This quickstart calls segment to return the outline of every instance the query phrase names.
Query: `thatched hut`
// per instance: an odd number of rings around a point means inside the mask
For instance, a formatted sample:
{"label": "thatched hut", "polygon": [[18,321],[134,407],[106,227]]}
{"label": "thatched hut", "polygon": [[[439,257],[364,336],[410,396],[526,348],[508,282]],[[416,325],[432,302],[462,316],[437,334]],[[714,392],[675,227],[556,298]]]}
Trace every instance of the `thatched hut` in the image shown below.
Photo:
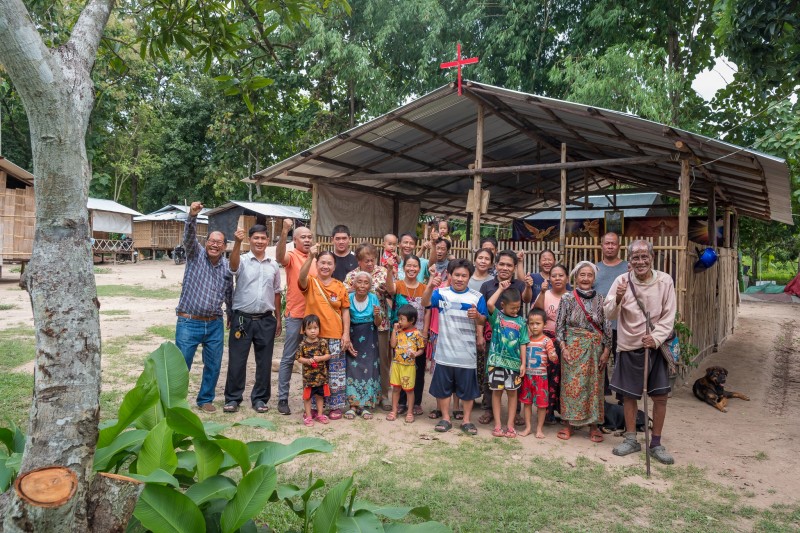
{"label": "thatched hut", "polygon": [[30,173],[6,159],[0,156],[0,276],[4,262],[27,262],[30,258],[32,251],[35,226],[35,199],[33,186],[34,176]]}

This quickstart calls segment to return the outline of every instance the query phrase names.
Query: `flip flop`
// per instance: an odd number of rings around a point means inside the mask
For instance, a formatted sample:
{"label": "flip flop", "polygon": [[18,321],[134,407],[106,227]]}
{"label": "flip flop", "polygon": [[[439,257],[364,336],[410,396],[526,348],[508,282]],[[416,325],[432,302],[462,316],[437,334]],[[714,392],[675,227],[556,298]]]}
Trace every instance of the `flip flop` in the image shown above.
{"label": "flip flop", "polygon": [[404,405],[402,405],[398,407],[397,414],[400,415],[404,415],[408,411],[408,407]]}
{"label": "flip flop", "polygon": [[361,415],[364,420],[370,420],[373,418],[373,414],[369,411],[370,410],[364,409],[361,414]]}
{"label": "flip flop", "polygon": [[557,433],[557,437],[560,439],[564,440],[568,440],[571,438],[572,434],[572,430],[570,426],[566,426]]}
{"label": "flip flop", "polygon": [[340,409],[334,409],[329,412],[328,417],[331,420],[338,420],[342,418],[342,413]]}
{"label": "flip flop", "polygon": [[516,431],[513,427],[511,427],[506,430],[505,436],[508,438],[516,438],[518,435]]}
{"label": "flip flop", "polygon": [[257,412],[260,413],[264,413],[268,412],[270,408],[262,401],[258,400],[260,401],[256,401],[253,405],[253,409]]}
{"label": "flip flop", "polygon": [[494,419],[493,415],[490,411],[486,411],[478,418],[478,422],[485,425],[491,423]]}
{"label": "flip flop", "polygon": [[453,418],[457,420],[463,420],[464,416],[464,414],[463,410],[454,410],[453,413]]}
{"label": "flip flop", "polygon": [[224,405],[223,410],[226,413],[234,413],[238,411],[239,410],[239,406],[237,402],[233,401],[229,402]]}
{"label": "flip flop", "polygon": [[601,431],[597,430],[599,429],[595,429],[590,431],[590,433],[589,437],[591,441],[595,443],[599,443],[604,441],[604,437]]}
{"label": "flip flop", "polygon": [[477,429],[475,425],[471,423],[463,423],[465,424],[461,424],[460,429],[466,434],[472,436],[477,434]]}
{"label": "flip flop", "polygon": [[444,420],[440,420],[436,425],[434,428],[435,431],[440,432],[447,432],[451,430],[452,429],[452,425],[450,421]]}
{"label": "flip flop", "polygon": [[439,409],[435,409],[431,411],[430,412],[428,416],[431,419],[437,419],[442,417],[442,413]]}
{"label": "flip flop", "polygon": [[424,413],[423,408],[422,410],[421,406],[415,405],[413,408],[413,414],[416,416],[422,416]]}
{"label": "flip flop", "polygon": [[314,420],[323,424],[328,424],[329,422],[329,417],[323,414],[320,414],[316,416],[315,415]]}
{"label": "flip flop", "polygon": [[396,419],[396,415],[393,413],[391,412],[386,415],[386,420],[389,421],[395,421]]}
{"label": "flip flop", "polygon": [[492,436],[497,437],[504,437],[505,435],[505,431],[500,427],[495,427],[492,432]]}
{"label": "flip flop", "polygon": [[350,409],[344,413],[343,417],[348,420],[354,420],[356,416],[356,414],[354,410]]}

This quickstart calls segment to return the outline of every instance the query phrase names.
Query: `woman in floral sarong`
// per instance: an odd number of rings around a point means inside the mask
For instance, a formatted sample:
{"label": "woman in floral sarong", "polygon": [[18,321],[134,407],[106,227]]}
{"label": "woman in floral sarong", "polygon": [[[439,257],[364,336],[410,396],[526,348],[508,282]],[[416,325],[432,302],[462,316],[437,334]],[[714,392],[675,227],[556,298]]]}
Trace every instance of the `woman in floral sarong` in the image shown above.
{"label": "woman in floral sarong", "polygon": [[350,311],[350,345],[348,349],[346,376],[346,392],[349,408],[343,416],[347,419],[353,419],[358,415],[367,420],[374,418],[372,412],[381,397],[378,337],[378,328],[383,318],[378,297],[370,289],[373,282],[372,277],[368,272],[360,271],[352,277],[352,283],[355,290],[349,295]]}
{"label": "woman in floral sarong", "polygon": [[610,322],[606,320],[603,307],[604,297],[592,289],[596,275],[596,268],[591,262],[581,261],[572,272],[577,287],[572,291],[567,292],[561,300],[556,321],[556,341],[561,350],[560,414],[565,426],[556,435],[565,441],[572,436],[574,427],[590,426],[589,436],[592,442],[598,443],[603,441],[603,436],[598,427],[604,420],[603,376],[608,359],[611,342],[611,331]]}

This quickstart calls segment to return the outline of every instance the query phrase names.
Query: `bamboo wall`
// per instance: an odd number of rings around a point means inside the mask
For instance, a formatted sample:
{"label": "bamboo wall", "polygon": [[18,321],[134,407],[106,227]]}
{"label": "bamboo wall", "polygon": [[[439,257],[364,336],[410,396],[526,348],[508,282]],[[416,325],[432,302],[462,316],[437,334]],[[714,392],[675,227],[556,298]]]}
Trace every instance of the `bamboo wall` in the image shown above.
{"label": "bamboo wall", "polygon": [[29,260],[32,251],[35,227],[35,199],[33,187],[15,188],[7,188],[7,176],[4,171],[0,171],[0,260]]}
{"label": "bamboo wall", "polygon": [[[184,229],[185,225],[183,221],[176,221],[134,221],[132,237],[134,241],[134,248],[139,249],[164,250],[171,251],[182,242]],[[207,235],[208,228],[207,224],[197,224],[197,236],[203,243]]]}

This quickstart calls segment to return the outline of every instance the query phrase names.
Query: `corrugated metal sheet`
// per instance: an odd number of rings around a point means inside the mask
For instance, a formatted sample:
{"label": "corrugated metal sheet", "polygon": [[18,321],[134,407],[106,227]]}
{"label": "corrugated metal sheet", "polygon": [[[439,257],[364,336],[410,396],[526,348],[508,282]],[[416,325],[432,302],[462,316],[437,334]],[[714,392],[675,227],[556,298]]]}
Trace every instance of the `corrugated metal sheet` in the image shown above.
{"label": "corrugated metal sheet", "polygon": [[[618,194],[616,198],[617,209],[623,211],[626,219],[631,218],[651,216],[668,216],[672,213],[667,209],[662,207],[663,203],[658,193],[638,193],[634,194]],[[606,210],[612,208],[612,202],[604,195],[591,195],[587,198],[593,209],[587,209],[571,206],[566,209],[566,216],[567,220],[576,219],[582,219],[603,218]],[[544,211],[527,217],[528,220],[556,220],[560,218],[560,211]],[[626,206],[638,206],[633,208],[626,208]],[[640,207],[649,205],[652,207]]]}
{"label": "corrugated metal sheet", "polygon": [[290,218],[306,220],[308,218],[304,213],[302,209],[298,207],[281,205],[279,204],[261,203],[241,201],[231,201],[221,206],[205,212],[207,216],[212,216],[218,213],[229,209],[236,206],[270,217]]}
{"label": "corrugated metal sheet", "polygon": [[[325,181],[357,174],[376,173],[375,181],[340,182],[333,183],[402,198],[418,195],[425,213],[464,216],[467,191],[472,188],[472,177],[427,177],[411,179],[382,179],[379,174],[464,169],[474,161],[478,104],[486,110],[484,128],[484,166],[503,161],[516,165],[558,162],[561,143],[566,143],[570,160],[596,160],[658,155],[674,158],[669,161],[632,166],[600,167],[590,171],[589,192],[605,188],[615,181],[676,196],[680,165],[676,140],[684,143],[692,153],[693,203],[706,203],[710,188],[717,188],[718,205],[730,205],[741,214],[792,223],[788,169],[783,159],[616,111],[524,93],[473,82],[466,82],[463,96],[458,95],[453,84],[445,86],[257,173],[253,179],[276,185],[309,188],[313,177]],[[490,191],[489,220],[501,221],[526,215],[545,202],[543,195],[559,191],[559,170],[531,173],[483,175],[483,186]],[[584,170],[568,171],[568,180],[572,198],[584,194]]]}
{"label": "corrugated metal sheet", "polygon": [[103,211],[127,214],[135,216],[140,216],[143,214],[136,211],[111,200],[103,199],[88,198],[87,205],[87,209],[91,211]]}

